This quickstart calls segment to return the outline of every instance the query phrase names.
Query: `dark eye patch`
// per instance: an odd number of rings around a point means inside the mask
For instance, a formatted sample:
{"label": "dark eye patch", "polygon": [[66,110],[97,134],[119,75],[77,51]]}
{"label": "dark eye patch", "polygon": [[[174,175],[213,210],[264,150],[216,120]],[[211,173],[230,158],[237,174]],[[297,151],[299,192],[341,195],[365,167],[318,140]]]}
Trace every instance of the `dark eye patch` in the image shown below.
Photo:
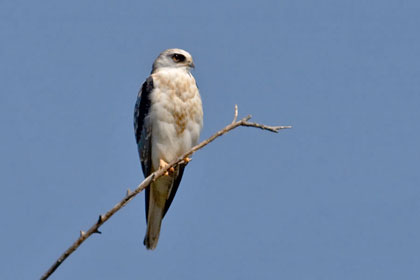
{"label": "dark eye patch", "polygon": [[177,54],[173,54],[172,57],[172,59],[176,62],[181,62],[185,61],[186,57],[184,55],[176,53]]}

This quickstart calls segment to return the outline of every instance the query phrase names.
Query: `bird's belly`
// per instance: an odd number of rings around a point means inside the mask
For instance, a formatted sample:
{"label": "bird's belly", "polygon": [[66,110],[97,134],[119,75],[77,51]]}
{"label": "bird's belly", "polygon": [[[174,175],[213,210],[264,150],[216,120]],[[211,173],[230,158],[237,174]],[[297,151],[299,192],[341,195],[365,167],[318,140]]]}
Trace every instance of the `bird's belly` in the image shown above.
{"label": "bird's belly", "polygon": [[190,123],[188,128],[186,128],[180,135],[177,131],[176,125],[167,122],[157,121],[153,127],[152,142],[152,163],[155,170],[159,167],[159,160],[162,159],[168,163],[173,160],[177,158],[192,148],[198,141],[200,126],[196,123]]}
{"label": "bird's belly", "polygon": [[[169,162],[179,157],[198,143],[200,133],[202,125],[202,121],[201,100],[198,102],[192,102],[192,104],[172,104],[173,106],[169,107],[159,103],[160,102],[154,104],[151,109],[152,115],[152,163],[154,171],[158,169],[160,159]],[[191,113],[196,105],[200,108],[196,114],[191,114]]]}

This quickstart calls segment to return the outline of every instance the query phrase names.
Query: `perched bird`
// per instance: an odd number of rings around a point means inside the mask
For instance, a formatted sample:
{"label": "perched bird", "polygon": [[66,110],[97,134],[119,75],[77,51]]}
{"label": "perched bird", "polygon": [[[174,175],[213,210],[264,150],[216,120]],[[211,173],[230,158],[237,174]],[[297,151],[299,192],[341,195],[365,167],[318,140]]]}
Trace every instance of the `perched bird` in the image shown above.
{"label": "perched bird", "polygon": [[[135,135],[143,173],[145,177],[163,167],[189,150],[198,142],[203,123],[203,115],[201,98],[194,78],[190,72],[194,65],[192,57],[187,51],[180,49],[168,49],[161,53],[154,62],[151,74],[143,84],[138,95],[134,115],[134,123]],[[145,199],[147,230],[144,240],[144,244],[147,249],[155,249],[158,242],[162,220],[173,200],[181,180],[186,165],[180,165],[175,168],[171,168],[168,173],[151,183],[146,190]],[[189,162],[188,157],[184,161]]]}

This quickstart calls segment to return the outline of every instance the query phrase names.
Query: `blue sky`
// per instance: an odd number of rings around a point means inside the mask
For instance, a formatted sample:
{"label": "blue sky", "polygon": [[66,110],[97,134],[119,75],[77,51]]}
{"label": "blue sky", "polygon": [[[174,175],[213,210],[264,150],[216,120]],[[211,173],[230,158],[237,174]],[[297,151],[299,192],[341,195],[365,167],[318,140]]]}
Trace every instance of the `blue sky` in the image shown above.
{"label": "blue sky", "polygon": [[420,147],[420,40],[418,34],[420,5],[419,1],[332,1],[173,1],[45,1],[35,2],[2,0],[0,4],[0,124],[1,128],[0,163],[1,176],[0,279],[37,279],[67,247],[102,214],[123,197],[127,188],[133,189],[143,178],[134,141],[132,118],[137,91],[150,72],[153,61],[161,50],[176,47],[186,49],[194,56],[196,67],[194,73],[202,95],[204,116],[203,140],[232,120],[234,103],[239,105],[240,116],[252,113],[254,121],[276,125],[294,125],[293,129],[274,134],[250,128],[239,128],[198,152],[187,169],[176,197],[165,219],[157,251],[147,251],[142,244],[145,228],[143,193],[101,227],[103,234],[92,236],[57,270],[52,279],[420,279]]}

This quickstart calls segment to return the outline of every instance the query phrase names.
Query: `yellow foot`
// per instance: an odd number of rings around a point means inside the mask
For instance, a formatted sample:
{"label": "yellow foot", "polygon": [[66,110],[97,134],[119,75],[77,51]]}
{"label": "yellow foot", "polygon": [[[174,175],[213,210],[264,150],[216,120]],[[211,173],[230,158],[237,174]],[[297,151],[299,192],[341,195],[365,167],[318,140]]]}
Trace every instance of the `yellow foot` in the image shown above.
{"label": "yellow foot", "polygon": [[[160,158],[159,168],[161,169],[165,168],[168,164],[168,163],[161,159]],[[175,171],[176,170],[172,167],[171,166],[168,170],[168,171],[165,172],[164,175],[168,176],[170,171],[171,173]]]}
{"label": "yellow foot", "polygon": [[184,164],[186,164],[190,162],[191,160],[191,158],[187,157],[182,160],[186,163]]}

